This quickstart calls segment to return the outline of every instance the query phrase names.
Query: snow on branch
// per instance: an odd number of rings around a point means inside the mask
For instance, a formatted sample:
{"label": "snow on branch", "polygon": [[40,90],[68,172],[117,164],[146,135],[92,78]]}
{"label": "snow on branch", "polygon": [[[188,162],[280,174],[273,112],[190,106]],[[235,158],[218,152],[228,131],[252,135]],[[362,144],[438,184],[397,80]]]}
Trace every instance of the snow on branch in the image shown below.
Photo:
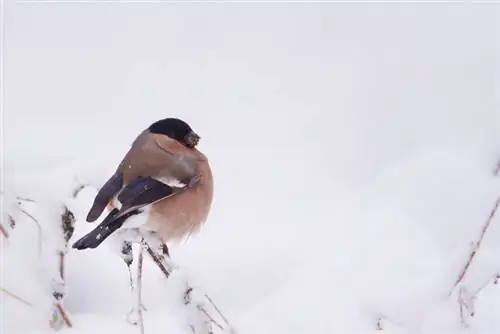
{"label": "snow on branch", "polygon": [[[16,285],[17,281],[31,281],[39,283],[47,280],[38,274],[50,271],[52,287],[46,287],[52,291],[52,296],[48,300],[52,299],[51,313],[46,323],[55,331],[65,326],[72,327],[72,323],[63,303],[65,294],[64,287],[64,256],[67,251],[67,243],[71,237],[74,229],[74,216],[65,203],[56,203],[54,207],[47,207],[48,203],[40,203],[36,200],[30,198],[8,194],[1,192],[1,200],[5,205],[2,209],[2,221],[0,221],[0,237],[6,242],[2,242],[3,253],[11,266],[7,265],[3,267],[7,274],[10,270],[14,273],[9,285]],[[24,305],[34,309],[43,310],[48,306],[30,300],[22,295],[25,288],[24,284],[19,284],[20,291],[13,293],[14,287],[0,286],[0,292]],[[34,273],[18,272],[18,266]],[[75,197],[82,188],[78,186],[72,193]],[[50,266],[55,263],[56,270],[50,270],[46,265]],[[54,217],[49,214],[54,211],[60,213]],[[34,236],[32,232],[34,226],[36,232]],[[47,255],[46,262],[42,257]],[[29,258],[34,254],[36,258]]]}
{"label": "snow on branch", "polygon": [[[451,296],[456,288],[462,283],[470,268],[474,260],[477,255],[486,234],[500,207],[500,197],[498,197],[489,212],[485,221],[482,226],[481,230],[477,239],[473,243],[467,259],[454,284],[448,295]],[[461,322],[463,327],[468,327],[466,317],[474,317],[475,313],[475,300],[478,294],[490,283],[497,284],[500,278],[500,273],[495,273],[488,281],[476,290],[472,291],[463,286],[460,286],[458,294],[458,300]],[[500,176],[500,160],[493,171],[494,176]]]}
{"label": "snow on branch", "polygon": [[[46,323],[54,331],[73,327],[71,316],[64,306],[66,291],[65,272],[68,243],[74,233],[76,219],[72,209],[80,192],[89,185],[79,183],[65,193],[69,198],[58,201],[45,201],[18,196],[13,196],[3,213],[0,223],[0,246],[9,249],[8,253],[2,252],[13,266],[4,266],[6,272],[10,272],[10,284],[0,287],[0,293],[17,302],[38,312],[47,309]],[[148,244],[143,242],[138,264],[136,282],[136,295],[138,306],[137,322],[141,334],[145,333],[141,304],[141,296],[143,249],[150,256],[167,279],[167,283],[176,287],[179,298],[178,314],[191,332],[196,334],[236,333],[227,319],[208,294],[201,292],[199,287],[194,287],[176,264],[169,257],[167,262],[162,261]],[[50,291],[50,295],[40,298],[31,297],[24,285],[17,283],[21,277],[24,281],[37,286],[50,284],[42,290]],[[20,263],[29,271],[25,272],[16,269]],[[2,199],[8,197],[2,192]],[[44,277],[46,272],[50,277]]]}
{"label": "snow on branch", "polygon": [[472,248],[467,260],[457,279],[453,286],[452,290],[450,291],[449,295],[451,295],[453,291],[462,281],[467,273],[467,272],[471,265],[473,260],[477,254],[486,233],[498,210],[500,206],[500,196],[495,202],[485,222],[482,227],[479,237],[475,243],[473,243]]}
{"label": "snow on branch", "polygon": [[[172,274],[176,274],[180,278],[183,289],[182,295],[184,308],[187,312],[187,319],[188,325],[193,333],[199,333],[212,334],[213,330],[212,325],[216,327],[224,333],[231,334],[236,334],[236,330],[230,323],[219,308],[208,294],[201,292],[199,287],[194,287],[182,273],[179,266],[172,261],[169,256],[163,263],[146,241],[142,240],[143,247],[154,262],[167,279],[171,279]],[[219,322],[216,318],[220,318]]]}

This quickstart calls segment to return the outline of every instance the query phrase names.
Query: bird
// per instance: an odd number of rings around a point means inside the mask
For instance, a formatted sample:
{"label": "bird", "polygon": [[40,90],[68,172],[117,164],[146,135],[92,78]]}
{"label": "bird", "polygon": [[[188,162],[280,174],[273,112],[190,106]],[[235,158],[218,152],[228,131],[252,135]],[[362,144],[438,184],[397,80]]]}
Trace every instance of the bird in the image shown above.
{"label": "bird", "polygon": [[[102,214],[107,207],[110,211],[100,224],[73,244],[72,248],[79,250],[96,248],[111,235],[126,230],[134,230],[148,239],[156,241],[156,246],[168,255],[167,242],[182,239],[199,231],[206,221],[213,201],[213,177],[208,159],[197,147],[201,138],[188,123],[181,119],[174,117],[157,120],[138,135],[114,172],[97,193],[86,217],[86,222],[95,222]],[[130,244],[124,243],[121,250],[125,257],[129,255],[125,249],[129,249]]]}
{"label": "bird", "polygon": [[155,121],[137,136],[111,176],[98,191],[86,217],[87,222],[92,223],[101,217],[107,207],[109,212],[95,228],[73,243],[72,248],[78,250],[95,249],[111,236],[117,243],[110,243],[127,265],[131,290],[137,297],[127,319],[131,324],[136,325],[142,322],[141,310],[145,309],[141,302],[140,293],[141,289],[135,284],[131,266],[134,260],[132,242],[146,243],[148,252],[167,277],[170,257],[167,243],[187,237],[199,231],[206,221],[210,212],[213,199],[213,177],[208,159],[197,147],[201,138],[185,120],[171,117]]}

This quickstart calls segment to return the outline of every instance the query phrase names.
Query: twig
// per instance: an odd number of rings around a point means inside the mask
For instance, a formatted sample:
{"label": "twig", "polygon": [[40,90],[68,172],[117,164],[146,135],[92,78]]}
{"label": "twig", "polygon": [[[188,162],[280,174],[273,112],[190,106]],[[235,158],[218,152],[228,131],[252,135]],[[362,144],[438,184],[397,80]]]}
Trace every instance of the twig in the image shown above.
{"label": "twig", "polygon": [[0,224],[0,233],[7,239],[9,238],[9,234],[6,229],[5,229],[1,223]]}
{"label": "twig", "polygon": [[31,303],[16,295],[12,293],[6,289],[2,287],[0,287],[0,291],[4,292],[6,294],[14,299],[15,299],[24,304],[30,307],[34,307],[35,306]]}
{"label": "twig", "polygon": [[[171,263],[171,268],[167,269],[165,266],[157,256],[147,242],[143,238],[142,242],[148,253],[152,258],[159,268],[164,274],[166,278],[170,278],[169,277],[172,271],[175,266]],[[229,328],[231,328],[230,323],[213,301],[206,293],[204,296],[210,303],[214,308]],[[217,322],[214,318],[210,316],[206,310],[200,304],[196,305],[198,310],[207,316],[208,319],[219,328],[224,331],[224,327]],[[188,288],[186,292],[185,298],[187,303],[189,304],[190,300],[186,298],[189,298],[189,293],[192,293],[192,288]]]}
{"label": "twig", "polygon": [[376,319],[376,329],[377,331],[381,331],[385,328],[382,325],[382,321],[386,319],[384,316],[378,316]]}
{"label": "twig", "polygon": [[227,325],[229,326],[229,322],[225,316],[224,316],[220,310],[213,301],[207,294],[204,294],[205,298],[207,299],[217,312]]}
{"label": "twig", "polygon": [[138,258],[137,287],[136,285],[137,292],[137,296],[136,294],[137,299],[136,304],[137,302],[138,311],[140,334],[144,334],[145,332],[144,327],[144,323],[142,309],[142,282],[143,260],[143,253],[142,244],[141,246]]}
{"label": "twig", "polygon": [[485,223],[482,228],[480,236],[478,240],[473,246],[473,248],[469,255],[468,259],[458,277],[449,294],[450,297],[453,291],[464,278],[472,262],[477,253],[485,235],[497,211],[500,206],[500,196],[496,201]]}
{"label": "twig", "polygon": [[197,305],[197,309],[205,315],[212,323],[216,325],[219,329],[224,330],[224,327],[221,325],[214,319],[208,313],[201,305]]}
{"label": "twig", "polygon": [[162,271],[166,278],[169,278],[170,274],[170,273],[161,261],[156,255],[149,245],[148,244],[144,242],[145,247],[148,253],[153,260],[157,265],[161,271]]}
{"label": "twig", "polygon": [[42,250],[42,236],[43,234],[41,226],[38,221],[38,220],[33,217],[32,215],[22,208],[18,206],[18,208],[20,211],[21,212],[27,216],[36,224],[38,232],[39,237],[38,240],[38,252],[39,256],[41,256]]}
{"label": "twig", "polygon": [[470,327],[466,319],[465,312],[466,310],[470,317],[474,317],[475,313],[474,308],[475,297],[473,294],[472,296],[468,293],[467,289],[462,286],[459,291],[459,295],[458,300],[461,323],[465,328],[466,328]]}
{"label": "twig", "polygon": [[9,221],[9,225],[11,229],[14,229],[16,224],[16,222],[14,218],[9,214],[8,217]]}
{"label": "twig", "polygon": [[17,196],[16,195],[16,199],[19,200],[27,202],[30,202],[35,203],[35,200],[28,198]]}
{"label": "twig", "polygon": [[86,187],[89,185],[87,184],[83,184],[83,183],[81,184],[77,187],[75,189],[72,194],[72,198],[76,198],[81,191]]}
{"label": "twig", "polygon": [[70,328],[72,328],[73,327],[71,322],[66,312],[60,303],[56,303],[56,305],[55,305],[61,316],[65,324]]}
{"label": "twig", "polygon": [[491,277],[481,286],[473,293],[473,297],[475,297],[485,288],[491,283],[496,284],[498,284],[498,280],[500,279],[500,273],[496,273]]}

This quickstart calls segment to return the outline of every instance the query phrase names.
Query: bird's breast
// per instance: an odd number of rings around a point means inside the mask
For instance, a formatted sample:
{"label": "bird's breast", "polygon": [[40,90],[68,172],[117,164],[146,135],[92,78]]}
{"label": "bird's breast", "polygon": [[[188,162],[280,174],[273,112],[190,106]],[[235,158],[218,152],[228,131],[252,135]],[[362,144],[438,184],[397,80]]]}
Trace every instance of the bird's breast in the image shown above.
{"label": "bird's breast", "polygon": [[213,195],[213,184],[212,177],[208,165],[200,167],[201,175],[199,183],[194,187],[186,190],[176,195],[153,204],[149,215],[148,228],[158,233],[165,242],[169,240],[181,239],[198,231],[207,219],[211,207]]}

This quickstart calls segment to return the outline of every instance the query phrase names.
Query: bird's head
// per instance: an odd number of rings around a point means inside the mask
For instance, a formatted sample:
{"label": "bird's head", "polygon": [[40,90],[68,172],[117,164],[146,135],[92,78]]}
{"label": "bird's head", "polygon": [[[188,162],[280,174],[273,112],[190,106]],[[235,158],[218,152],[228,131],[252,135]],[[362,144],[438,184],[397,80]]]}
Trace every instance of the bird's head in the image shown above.
{"label": "bird's head", "polygon": [[192,129],[186,122],[180,119],[176,118],[164,118],[166,119],[159,120],[149,126],[148,130],[152,133],[165,135],[172,139],[176,140],[185,146],[192,149],[196,147],[199,142],[201,137],[196,133]]}

